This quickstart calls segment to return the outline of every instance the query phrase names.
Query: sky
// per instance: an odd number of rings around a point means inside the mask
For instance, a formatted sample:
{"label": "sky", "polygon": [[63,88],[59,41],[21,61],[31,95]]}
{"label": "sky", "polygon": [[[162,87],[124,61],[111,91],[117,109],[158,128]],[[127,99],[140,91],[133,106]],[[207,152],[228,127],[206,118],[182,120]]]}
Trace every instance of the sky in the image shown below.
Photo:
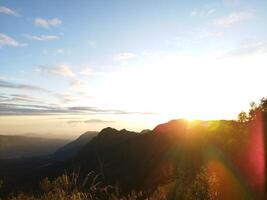
{"label": "sky", "polygon": [[0,134],[30,134],[57,135],[61,137],[72,137],[89,130],[99,130],[108,126],[120,129],[125,128],[137,131],[144,129],[151,129],[159,123],[178,118],[197,119],[235,119],[239,111],[248,111],[250,102],[259,100],[267,95],[266,85],[267,59],[267,0],[186,0],[128,0],[82,0],[70,1],[58,0],[54,1],[34,0],[0,0]]}

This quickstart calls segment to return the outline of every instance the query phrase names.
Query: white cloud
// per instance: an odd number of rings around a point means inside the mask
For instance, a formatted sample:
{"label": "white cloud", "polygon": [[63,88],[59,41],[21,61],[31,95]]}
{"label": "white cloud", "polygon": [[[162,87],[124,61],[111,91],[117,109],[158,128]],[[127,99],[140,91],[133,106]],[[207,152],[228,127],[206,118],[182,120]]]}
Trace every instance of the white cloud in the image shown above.
{"label": "white cloud", "polygon": [[53,40],[59,39],[59,37],[55,35],[42,35],[38,36],[32,35],[24,35],[28,38],[34,40],[42,41]]}
{"label": "white cloud", "polygon": [[241,57],[257,55],[266,54],[267,52],[267,41],[251,41],[247,40],[249,41],[244,41],[238,48],[231,50],[227,52],[222,56],[220,58],[240,57]]}
{"label": "white cloud", "polygon": [[254,17],[253,13],[249,12],[234,12],[236,13],[232,13],[227,16],[220,18],[215,20],[215,25],[222,27],[228,27],[234,24],[244,21],[246,21],[253,18]]}
{"label": "white cloud", "polygon": [[191,12],[191,16],[195,16],[199,13],[195,10],[194,10]]}
{"label": "white cloud", "polygon": [[87,76],[107,76],[111,74],[112,74],[112,72],[106,73],[108,72],[95,71],[91,69],[93,68],[89,67],[86,67],[82,69],[79,73],[80,75]]}
{"label": "white cloud", "polygon": [[223,0],[224,3],[229,4],[233,4],[239,2],[239,0]]}
{"label": "white cloud", "polygon": [[44,49],[40,52],[42,52],[42,54],[46,55],[50,55],[55,56],[61,54],[61,55],[66,53],[69,54],[70,54],[70,51],[67,51],[62,48],[57,48],[59,49],[53,49],[55,50],[49,49],[51,50],[45,49]]}
{"label": "white cloud", "polygon": [[215,9],[209,9],[207,13],[209,15],[213,14],[215,11]]}
{"label": "white cloud", "polygon": [[5,80],[8,79],[4,76],[1,76],[0,74],[0,80]]}
{"label": "white cloud", "polygon": [[118,60],[119,61],[132,59],[136,57],[137,56],[133,53],[127,52],[123,53],[120,53],[114,56],[114,60]]}
{"label": "white cloud", "polygon": [[8,46],[19,47],[26,46],[26,44],[22,43],[20,43],[11,37],[6,35],[2,33],[0,33],[0,47],[4,46]]}
{"label": "white cloud", "polygon": [[61,65],[56,66],[52,67],[44,66],[39,67],[38,71],[45,74],[50,74],[62,76],[71,77],[75,76],[74,72],[69,68],[69,66],[63,64]]}
{"label": "white cloud", "polygon": [[204,31],[200,33],[199,36],[200,39],[211,38],[216,38],[221,37],[225,34],[223,32],[217,31],[219,32],[215,31],[214,32],[212,31]]}
{"label": "white cloud", "polygon": [[0,6],[0,13],[7,14],[8,15],[12,15],[18,17],[21,15],[17,12],[9,8],[2,6]]}
{"label": "white cloud", "polygon": [[205,9],[199,10],[194,10],[191,12],[191,16],[194,16],[192,17],[196,16],[200,16],[200,17],[212,15],[215,11],[215,9],[211,9],[213,8],[209,9]]}
{"label": "white cloud", "polygon": [[113,123],[116,121],[109,121],[98,119],[92,119],[88,120],[74,120],[68,121],[66,122],[70,124],[83,123]]}
{"label": "white cloud", "polygon": [[48,20],[41,18],[35,18],[34,23],[35,25],[40,27],[47,28],[59,26],[62,22],[59,18],[46,19]]}

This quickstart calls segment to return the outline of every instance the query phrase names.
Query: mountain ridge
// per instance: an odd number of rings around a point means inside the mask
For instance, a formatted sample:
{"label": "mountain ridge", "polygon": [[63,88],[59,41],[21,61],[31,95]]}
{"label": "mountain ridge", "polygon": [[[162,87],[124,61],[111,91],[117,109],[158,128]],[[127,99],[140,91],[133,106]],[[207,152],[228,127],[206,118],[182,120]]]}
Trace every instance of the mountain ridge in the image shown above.
{"label": "mountain ridge", "polygon": [[24,157],[28,157],[46,155],[54,153],[58,148],[64,145],[68,142],[68,140],[60,139],[55,139],[36,137],[29,137],[21,135],[0,135],[0,159],[6,159]]}

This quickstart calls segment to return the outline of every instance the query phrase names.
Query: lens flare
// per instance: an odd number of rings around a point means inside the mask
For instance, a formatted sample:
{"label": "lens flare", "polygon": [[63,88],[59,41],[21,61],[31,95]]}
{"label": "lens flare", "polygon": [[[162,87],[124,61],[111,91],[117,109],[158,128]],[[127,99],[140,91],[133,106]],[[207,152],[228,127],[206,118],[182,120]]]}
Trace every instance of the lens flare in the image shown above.
{"label": "lens flare", "polygon": [[245,176],[248,181],[249,185],[253,188],[257,190],[256,192],[259,193],[263,193],[265,188],[265,155],[264,134],[263,117],[262,113],[259,113],[255,116],[257,116],[253,122],[250,126],[247,145],[246,148],[246,152],[244,152],[244,158],[243,158],[246,163],[244,163],[244,169],[243,171]]}

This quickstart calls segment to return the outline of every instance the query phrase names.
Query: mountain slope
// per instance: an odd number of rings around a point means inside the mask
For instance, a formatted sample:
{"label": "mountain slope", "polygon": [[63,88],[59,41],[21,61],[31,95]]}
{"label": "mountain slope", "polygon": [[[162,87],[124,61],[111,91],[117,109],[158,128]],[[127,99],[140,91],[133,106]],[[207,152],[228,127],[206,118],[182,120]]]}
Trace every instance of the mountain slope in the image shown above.
{"label": "mountain slope", "polygon": [[67,140],[57,139],[49,139],[34,137],[30,137],[14,135],[10,136],[11,135],[0,135],[0,159],[7,159],[25,157],[29,157],[45,155],[51,154],[55,152],[56,150],[64,145],[68,142]]}
{"label": "mountain slope", "polygon": [[55,153],[54,156],[55,156],[59,159],[66,159],[71,157],[75,155],[81,148],[92,140],[92,138],[96,136],[98,132],[90,131],[87,132],[81,135],[75,140],[58,149]]}
{"label": "mountain slope", "polygon": [[153,176],[153,174],[160,172],[158,169],[165,159],[167,160],[166,154],[172,146],[172,140],[160,134],[155,134],[151,130],[143,134],[132,132],[125,130],[118,131],[117,129],[107,128],[101,131],[95,138],[82,149],[72,161],[73,170],[79,168],[83,174],[92,171],[99,172],[104,180],[112,184],[116,184],[121,185],[121,187],[127,190],[133,188],[139,189],[148,186],[155,186],[159,182],[153,178],[160,179],[167,174],[160,174],[157,176]]}

